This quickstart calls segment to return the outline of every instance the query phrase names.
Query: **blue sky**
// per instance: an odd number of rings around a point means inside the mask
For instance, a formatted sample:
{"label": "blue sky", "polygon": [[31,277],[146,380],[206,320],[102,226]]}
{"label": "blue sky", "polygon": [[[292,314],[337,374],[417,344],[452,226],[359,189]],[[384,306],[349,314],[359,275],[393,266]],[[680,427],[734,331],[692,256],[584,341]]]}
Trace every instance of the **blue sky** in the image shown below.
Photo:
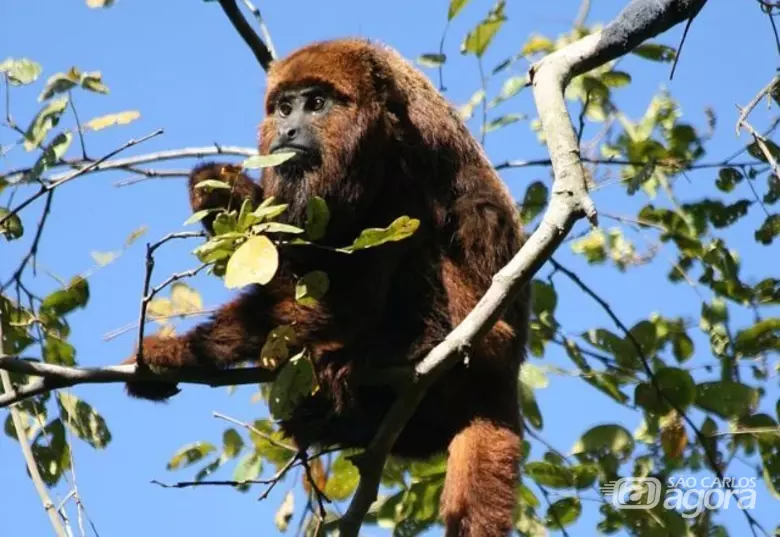
{"label": "blue sky", "polygon": [[[161,127],[166,133],[126,153],[130,155],[211,143],[254,146],[256,126],[261,119],[264,75],[217,5],[194,0],[123,0],[110,10],[88,10],[83,1],[59,2],[0,0],[0,57],[30,57],[44,65],[44,77],[75,65],[84,70],[101,70],[111,95],[74,94],[81,119],[127,110],[140,110],[141,119],[126,127],[113,128],[87,138],[89,153],[95,157]],[[250,387],[228,396],[224,390],[188,387],[170,405],[158,406],[127,400],[119,386],[78,386],[74,392],[95,406],[110,424],[114,441],[102,452],[75,441],[74,454],[80,494],[101,535],[116,537],[135,535],[212,535],[228,529],[254,535],[276,534],[272,517],[286,490],[283,486],[264,503],[257,503],[255,493],[241,495],[227,488],[161,489],[148,481],[186,479],[193,473],[168,474],[164,463],[184,443],[201,439],[218,442],[225,424],[210,417],[214,410],[248,421],[265,413],[259,405],[249,403]],[[747,102],[771,77],[778,62],[768,22],[751,2],[711,1],[691,30],[674,81],[668,82],[668,66],[627,58],[621,68],[632,73],[635,82],[618,96],[618,103],[631,118],[641,116],[654,92],[665,85],[680,102],[687,121],[704,128],[706,105],[719,112],[718,130],[708,148],[707,160],[720,160],[746,142],[734,138],[735,104]],[[180,228],[189,211],[182,180],[156,180],[120,189],[112,185],[128,175],[113,172],[79,179],[57,192],[40,257],[40,267],[66,278],[91,268],[90,251],[117,249],[132,230],[146,224],[148,241]],[[259,2],[277,47],[282,55],[312,40],[351,35],[363,36],[389,43],[409,58],[436,50],[446,17],[448,1],[408,2],[325,1]],[[115,263],[91,276],[92,296],[88,309],[72,315],[73,339],[81,365],[105,365],[120,361],[133,349],[133,334],[104,342],[105,333],[136,320],[143,275],[143,247],[140,241]],[[698,319],[699,297],[687,286],[670,287],[664,277],[674,252],[665,250],[655,263],[620,276],[610,267],[590,268],[565,246],[557,257],[595,287],[629,326],[655,312]],[[552,376],[550,387],[536,393],[545,418],[544,438],[566,452],[585,429],[597,423],[617,421],[634,430],[639,415],[616,406],[575,378]],[[0,436],[0,479],[4,492],[0,507],[3,535],[48,535],[50,530],[33,487],[26,476],[17,443]],[[507,22],[485,58],[488,69],[516,51],[533,31],[553,36],[568,30],[580,1],[558,0],[554,2],[508,2]],[[490,2],[473,0],[449,29],[445,50],[451,60],[444,71],[448,98],[461,105],[479,87],[476,61],[457,54],[461,38],[490,8]],[[565,280],[557,280],[559,321],[572,333],[598,325],[613,329],[603,312]],[[493,162],[547,157],[524,121],[488,135],[486,148]],[[754,281],[773,273],[766,256],[777,255],[777,247],[760,247],[751,238],[759,220],[751,218],[724,234],[738,250]],[[174,244],[157,256],[156,278],[197,265],[188,252],[193,244]],[[628,215],[647,200],[639,196],[629,199],[615,187],[598,190],[593,196],[600,210]],[[12,112],[25,125],[36,111],[40,84],[12,93]],[[520,197],[532,180],[550,181],[548,169],[533,168],[502,173],[513,194]],[[680,190],[685,197],[711,194],[714,171],[694,172]],[[230,295],[218,281],[204,276],[193,281],[210,307],[224,302]],[[778,519],[777,502],[760,486],[756,516],[771,531]],[[626,2],[595,0],[590,21],[608,21]],[[529,91],[502,105],[501,113],[535,113]],[[25,243],[3,247],[0,274],[7,274]],[[733,509],[720,516],[738,536],[748,531],[741,514]],[[596,507],[589,508],[571,534],[591,534]],[[18,149],[0,163],[0,171],[30,162]],[[698,336],[696,362],[713,363],[707,343]],[[570,365],[553,346],[540,364]],[[676,46],[683,28],[675,28],[659,40]],[[773,383],[764,410],[770,412],[779,392]],[[13,143],[15,134],[0,128],[0,145]],[[754,475],[737,461],[732,467],[733,476]],[[56,283],[45,275],[37,282],[40,290],[52,289]],[[505,76],[490,81],[489,88],[495,95]],[[25,213],[31,227],[38,206]],[[193,164],[184,160],[169,166],[183,169]],[[370,528],[366,535],[382,534]]]}

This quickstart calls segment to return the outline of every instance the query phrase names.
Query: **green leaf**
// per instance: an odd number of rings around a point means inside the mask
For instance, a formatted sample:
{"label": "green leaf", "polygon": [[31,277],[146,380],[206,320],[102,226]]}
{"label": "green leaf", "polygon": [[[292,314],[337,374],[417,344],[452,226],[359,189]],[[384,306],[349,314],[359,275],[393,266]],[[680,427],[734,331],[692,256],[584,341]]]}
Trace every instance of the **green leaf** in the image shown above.
{"label": "green leaf", "polygon": [[42,92],[37,99],[41,102],[47,100],[57,94],[66,93],[80,83],[81,73],[73,66],[67,73],[56,73],[49,78]]}
{"label": "green leaf", "polygon": [[304,233],[304,230],[298,227],[288,224],[277,222],[266,222],[258,225],[253,228],[254,233],[276,233],[299,234]]}
{"label": "green leaf", "polygon": [[56,291],[45,297],[41,305],[40,310],[49,314],[59,316],[65,315],[76,309],[85,307],[89,299],[89,287],[87,281],[83,277],[78,276],[73,278],[65,288]]}
{"label": "green leaf", "polygon": [[730,167],[726,167],[721,169],[715,182],[717,188],[721,191],[727,193],[733,191],[736,185],[741,182],[744,176],[738,169]]}
{"label": "green leaf", "polygon": [[292,456],[296,455],[295,451],[284,448],[285,437],[280,431],[275,430],[270,420],[257,420],[253,423],[253,427],[250,431],[250,436],[255,446],[255,451],[267,461],[272,463],[278,468],[287,463]]}
{"label": "green leaf", "polygon": [[442,66],[446,61],[446,55],[437,53],[427,53],[419,56],[416,61],[420,66],[430,68],[436,68]]}
{"label": "green leaf", "polygon": [[510,114],[503,115],[488,122],[483,128],[483,132],[488,133],[504,127],[527,118],[525,114],[510,113]]}
{"label": "green leaf", "polygon": [[229,288],[238,288],[253,284],[265,285],[272,279],[278,268],[279,261],[277,247],[266,236],[255,236],[250,238],[238,248],[228,261],[225,276],[225,285]]}
{"label": "green leaf", "polygon": [[325,294],[328,291],[330,283],[327,273],[320,271],[313,271],[306,274],[296,282],[295,295],[296,301],[307,306],[311,306],[317,303]]}
{"label": "green leaf", "polygon": [[529,385],[524,382],[519,382],[519,392],[523,418],[535,428],[539,430],[543,429],[543,418],[539,407],[535,397],[534,391]]}
{"label": "green leaf", "polygon": [[[256,480],[262,470],[262,457],[254,452],[246,455],[241,458],[235,468],[233,474],[233,480],[239,482],[244,482]],[[246,491],[250,487],[247,485],[241,485],[235,488],[241,491]]]}
{"label": "green leaf", "polygon": [[58,124],[61,116],[67,107],[68,101],[67,97],[63,97],[49,102],[39,111],[27,129],[24,136],[24,146],[27,151],[31,151],[42,143],[50,130]]}
{"label": "green leaf", "polygon": [[208,455],[216,451],[216,447],[210,443],[202,441],[198,441],[184,446],[178,450],[167,464],[166,468],[169,470],[176,470],[193,464],[201,460]]}
{"label": "green leaf", "polygon": [[261,362],[263,366],[273,368],[289,357],[289,346],[296,344],[297,337],[293,328],[288,325],[281,325],[274,328],[268,335],[260,353]]}
{"label": "green leaf", "polygon": [[734,347],[735,351],[745,356],[756,356],[767,351],[775,351],[780,350],[780,318],[775,317],[761,320],[749,328],[739,331],[734,340]]}
{"label": "green leaf", "polygon": [[283,365],[271,387],[269,398],[269,409],[274,419],[289,419],[299,402],[311,394],[315,383],[314,372],[310,361],[300,354],[291,358]]}
{"label": "green leaf", "polygon": [[269,155],[257,155],[247,158],[242,164],[243,169],[259,169],[273,167],[277,166],[296,156],[296,152],[279,152]]}
{"label": "green leaf", "polygon": [[609,71],[604,73],[600,76],[601,82],[607,86],[612,88],[616,88],[628,85],[632,81],[631,76],[627,73],[620,71]]}
{"label": "green leaf", "polygon": [[545,519],[545,525],[551,529],[567,527],[577,521],[581,514],[582,508],[579,498],[575,497],[565,497],[555,502],[549,506]]}
{"label": "green leaf", "polygon": [[102,73],[95,71],[97,72],[92,72],[84,73],[81,78],[81,86],[86,90],[98,93],[105,94],[109,93],[109,88],[102,83]]}
{"label": "green leaf", "polygon": [[358,238],[348,247],[344,250],[351,251],[373,247],[389,242],[399,241],[408,238],[416,231],[419,226],[419,220],[410,218],[407,216],[402,216],[393,221],[387,228],[371,228],[363,230]]}
{"label": "green leaf", "polygon": [[592,487],[599,475],[600,471],[599,466],[594,463],[583,463],[571,467],[574,477],[574,484],[575,488],[580,490]]}
{"label": "green leaf", "polygon": [[520,217],[523,224],[528,224],[538,215],[542,212],[547,205],[549,191],[547,186],[542,181],[535,181],[527,188],[524,197],[520,210]]}
{"label": "green leaf", "polygon": [[607,454],[611,454],[620,460],[625,460],[630,456],[634,449],[634,440],[630,432],[620,425],[614,424],[597,425],[585,432],[575,444],[572,450],[573,454],[587,453],[598,457]]}
{"label": "green leaf", "polygon": [[[0,224],[0,234],[7,240],[14,240],[20,238],[24,232],[24,228],[21,220],[18,214],[15,214]],[[0,207],[0,219],[6,218],[11,212],[8,208]]]}
{"label": "green leaf", "polygon": [[450,0],[447,17],[449,22],[455,17],[456,17],[469,1],[470,0]]}
{"label": "green leaf", "polygon": [[689,372],[682,369],[670,367],[664,367],[655,372],[654,376],[663,396],[662,398],[651,382],[644,382],[637,385],[635,393],[635,403],[649,412],[661,415],[665,414],[671,410],[670,401],[676,405],[678,409],[684,410],[696,400],[696,385]]}
{"label": "green leaf", "polygon": [[325,200],[317,196],[308,200],[306,212],[306,233],[308,238],[313,241],[320,239],[325,235],[330,218],[330,213]]}
{"label": "green leaf", "polygon": [[203,189],[216,190],[220,189],[229,190],[231,189],[231,185],[225,182],[214,179],[208,179],[198,183],[193,187],[196,189]]}
{"label": "green leaf", "polygon": [[525,474],[540,485],[558,489],[571,488],[574,484],[574,475],[569,467],[545,461],[533,461],[525,464]]}
{"label": "green leaf", "polygon": [[64,132],[57,135],[44,149],[40,157],[30,171],[24,176],[24,181],[31,182],[36,180],[47,170],[57,165],[64,156],[71,144],[73,135],[69,132]]}
{"label": "green leaf", "polygon": [[33,457],[43,480],[48,486],[55,486],[71,466],[70,448],[65,433],[65,428],[60,418],[56,419],[46,425],[35,438],[31,445]]}
{"label": "green leaf", "polygon": [[349,498],[356,488],[359,482],[359,471],[347,457],[344,453],[341,452],[331,467],[324,491],[325,495],[332,500],[340,501]]}
{"label": "green leaf", "polygon": [[755,240],[760,243],[766,245],[770,245],[780,232],[780,214],[772,214],[766,218],[762,225],[754,234]]}
{"label": "green leaf", "polygon": [[746,149],[749,154],[755,158],[769,164],[769,160],[764,151],[765,147],[776,163],[780,158],[780,147],[771,140],[765,138],[760,145],[759,142],[754,142],[748,145]]}
{"label": "green leaf", "polygon": [[228,428],[223,433],[223,456],[228,459],[233,459],[240,453],[244,446],[244,441],[238,432],[232,428]]}
{"label": "green leaf", "polygon": [[759,400],[759,394],[754,388],[738,382],[730,381],[712,381],[698,384],[697,389],[696,405],[702,409],[713,413],[725,419],[729,419],[747,415],[755,409]]}
{"label": "green leaf", "polygon": [[203,209],[192,214],[183,224],[183,226],[191,225],[195,223],[199,222],[209,214],[209,213],[221,210],[222,209]]}
{"label": "green leaf", "polygon": [[488,108],[492,108],[500,104],[514,96],[528,86],[528,76],[511,76],[503,84],[498,96],[489,102]]}
{"label": "green leaf", "polygon": [[74,366],[76,350],[71,344],[64,340],[49,336],[45,340],[43,347],[43,356],[44,362],[51,364],[67,366]]}
{"label": "green leaf", "polygon": [[10,83],[15,86],[22,85],[26,85],[31,83],[38,79],[43,69],[40,64],[26,58],[16,60],[9,58],[0,63],[0,72],[5,73]]}
{"label": "green leaf", "polygon": [[89,443],[93,448],[102,449],[111,441],[111,434],[103,417],[90,405],[67,392],[57,392],[57,400],[63,422],[77,437]]}
{"label": "green leaf", "polygon": [[504,12],[505,4],[505,0],[498,0],[487,16],[475,29],[468,33],[461,46],[461,54],[471,53],[481,58],[497,33],[506,20]]}
{"label": "green leaf", "polygon": [[632,53],[649,60],[668,63],[673,61],[676,57],[676,52],[674,48],[664,45],[653,43],[646,43],[636,47],[632,52]]}
{"label": "green leaf", "polygon": [[284,213],[288,206],[287,204],[270,205],[269,200],[273,201],[273,198],[267,198],[263,204],[254,211],[253,215],[261,220],[266,219],[270,220]]}

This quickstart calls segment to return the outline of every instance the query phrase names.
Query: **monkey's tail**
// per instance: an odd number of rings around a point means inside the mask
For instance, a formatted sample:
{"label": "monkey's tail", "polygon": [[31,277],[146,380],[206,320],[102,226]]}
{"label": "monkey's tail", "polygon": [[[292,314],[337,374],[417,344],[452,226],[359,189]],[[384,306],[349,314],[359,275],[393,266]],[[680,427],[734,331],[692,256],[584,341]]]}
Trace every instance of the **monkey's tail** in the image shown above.
{"label": "monkey's tail", "polygon": [[519,468],[521,441],[518,431],[504,425],[482,418],[474,420],[457,434],[450,444],[447,471],[441,503],[441,511],[446,527],[446,537],[506,537],[512,528]]}

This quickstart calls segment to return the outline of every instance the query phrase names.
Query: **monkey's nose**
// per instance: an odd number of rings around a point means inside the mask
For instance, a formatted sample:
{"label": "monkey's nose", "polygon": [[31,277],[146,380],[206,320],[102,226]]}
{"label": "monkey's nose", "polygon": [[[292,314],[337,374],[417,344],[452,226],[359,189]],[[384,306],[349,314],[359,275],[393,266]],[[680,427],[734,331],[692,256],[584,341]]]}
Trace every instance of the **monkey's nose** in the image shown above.
{"label": "monkey's nose", "polygon": [[282,143],[286,143],[291,141],[295,139],[298,133],[298,129],[293,127],[289,128],[284,128],[280,129],[280,138],[282,139]]}

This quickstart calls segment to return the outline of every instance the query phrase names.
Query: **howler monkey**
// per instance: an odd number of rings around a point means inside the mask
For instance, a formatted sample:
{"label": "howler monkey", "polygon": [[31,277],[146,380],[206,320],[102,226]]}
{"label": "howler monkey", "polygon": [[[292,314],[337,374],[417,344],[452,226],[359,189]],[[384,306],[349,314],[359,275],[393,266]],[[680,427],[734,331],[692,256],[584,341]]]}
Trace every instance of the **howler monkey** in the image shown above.
{"label": "howler monkey", "polygon": [[[364,228],[385,226],[403,214],[421,221],[411,238],[346,255],[325,249],[282,248],[280,270],[268,285],[251,287],[196,328],[175,338],[146,337],[143,343],[143,361],[159,368],[219,368],[258,358],[269,331],[278,325],[293,325],[299,341],[313,356],[321,389],[300,403],[291,417],[280,425],[303,448],[314,443],[366,447],[396,395],[391,387],[359,384],[362,372],[420,360],[466,316],[489,286],[492,277],[519,250],[524,239],[511,198],[480,147],[456,113],[425,76],[390,48],[347,39],[312,44],[273,64],[269,72],[259,147],[261,155],[290,150],[297,155],[278,167],[265,170],[259,186],[231,165],[205,164],[193,170],[189,183],[193,210],[239,205],[246,197],[258,202],[271,196],[289,206],[283,218],[299,226],[305,220],[307,201],[315,195],[325,199],[332,215],[322,243],[335,246],[349,244]],[[526,290],[482,339],[474,344],[462,362],[447,372],[432,386],[392,449],[401,457],[425,457],[448,448],[449,456],[441,509],[449,537],[504,537],[512,527],[521,443],[517,386],[518,370],[525,354],[529,296]],[[314,306],[295,302],[295,276],[322,269],[330,276],[330,290]],[[153,400],[164,400],[178,391],[174,385],[149,382],[128,385],[129,394]],[[193,189],[201,180],[217,178],[233,184],[233,191]]]}

